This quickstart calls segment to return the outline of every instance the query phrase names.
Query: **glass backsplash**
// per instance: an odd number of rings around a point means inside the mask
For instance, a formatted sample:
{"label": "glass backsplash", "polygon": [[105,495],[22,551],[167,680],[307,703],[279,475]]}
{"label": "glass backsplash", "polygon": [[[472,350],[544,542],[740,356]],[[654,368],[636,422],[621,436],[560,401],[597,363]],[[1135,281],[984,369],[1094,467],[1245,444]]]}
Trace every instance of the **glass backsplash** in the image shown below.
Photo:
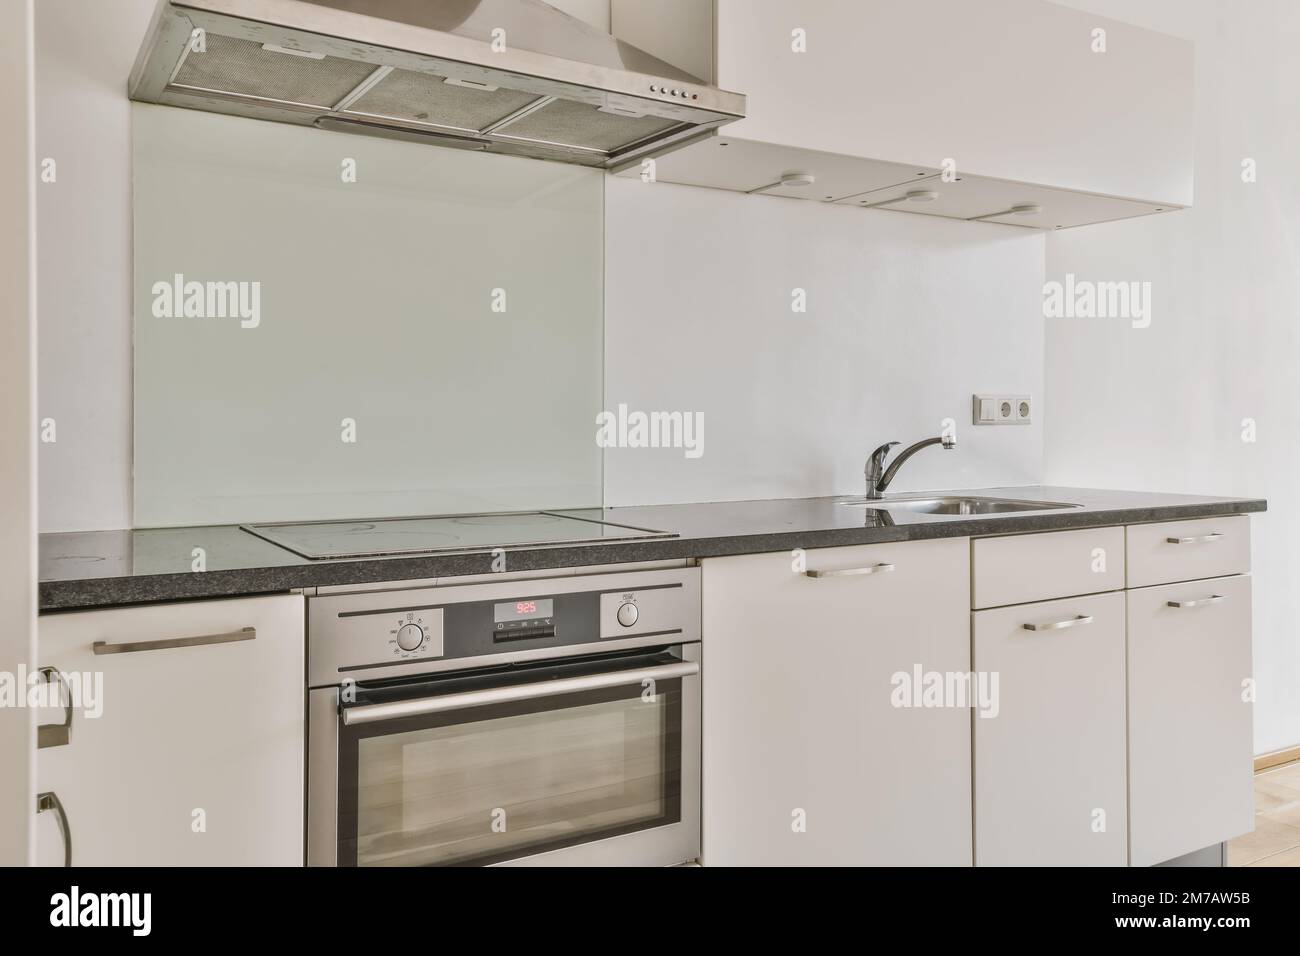
{"label": "glass backsplash", "polygon": [[135,275],[134,464],[135,524],[141,527],[585,507],[601,504],[601,455],[594,436],[603,397],[603,177],[594,170],[133,103]]}

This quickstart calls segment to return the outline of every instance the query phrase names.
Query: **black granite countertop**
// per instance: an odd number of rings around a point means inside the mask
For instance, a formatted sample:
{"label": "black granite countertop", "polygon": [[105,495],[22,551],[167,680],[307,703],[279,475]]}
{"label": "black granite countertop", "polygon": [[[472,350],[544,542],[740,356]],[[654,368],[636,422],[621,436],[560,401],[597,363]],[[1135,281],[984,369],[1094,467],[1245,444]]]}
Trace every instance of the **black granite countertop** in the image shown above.
{"label": "black granite countertop", "polygon": [[[781,499],[594,509],[570,514],[675,533],[678,537],[508,549],[506,571],[577,567],[934,538],[1033,532],[1265,511],[1265,500],[1035,486],[924,493],[924,497],[955,494],[1073,503],[1081,507],[972,516],[941,516],[855,507],[838,498]],[[438,578],[494,571],[490,551],[354,559],[308,560],[233,526],[43,534],[40,539],[39,606],[44,611],[281,592],[296,588]],[[201,549],[205,570],[193,571],[196,549]]]}

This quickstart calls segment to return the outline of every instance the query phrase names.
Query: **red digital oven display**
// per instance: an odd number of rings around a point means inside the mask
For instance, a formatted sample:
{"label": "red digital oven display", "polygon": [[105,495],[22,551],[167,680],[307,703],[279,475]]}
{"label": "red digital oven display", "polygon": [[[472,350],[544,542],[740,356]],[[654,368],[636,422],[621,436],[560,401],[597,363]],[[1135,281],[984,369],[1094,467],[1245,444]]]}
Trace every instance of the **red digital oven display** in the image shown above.
{"label": "red digital oven display", "polygon": [[494,606],[494,623],[505,623],[515,621],[538,619],[545,619],[553,617],[554,599],[528,599],[496,604]]}

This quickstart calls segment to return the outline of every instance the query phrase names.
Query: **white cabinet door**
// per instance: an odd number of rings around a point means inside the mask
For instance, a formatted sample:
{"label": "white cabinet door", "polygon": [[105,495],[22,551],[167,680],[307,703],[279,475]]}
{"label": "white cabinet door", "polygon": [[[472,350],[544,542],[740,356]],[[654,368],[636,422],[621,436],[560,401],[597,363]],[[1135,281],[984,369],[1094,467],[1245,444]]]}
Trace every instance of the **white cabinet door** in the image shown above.
{"label": "white cabinet door", "polygon": [[997,716],[974,716],[975,810],[975,857],[977,865],[1124,865],[1127,857],[1125,795],[1125,628],[1123,592],[977,611],[973,615],[973,663],[977,672],[998,675]]}
{"label": "white cabinet door", "polygon": [[1252,674],[1250,577],[1244,575],[1137,589],[1128,592],[1130,801],[1131,864],[1146,867],[1253,830],[1252,705],[1244,700],[1244,683]]}
{"label": "white cabinet door", "polygon": [[[102,676],[102,699],[74,712],[68,744],[37,751],[38,790],[55,792],[67,811],[75,865],[301,865],[303,861],[303,787],[305,682],[303,597],[285,595],[48,615],[39,618],[39,661],[83,681]],[[43,864],[61,864],[64,851],[53,812],[38,816],[38,859]],[[159,648],[154,642],[232,636],[242,638]]]}
{"label": "white cabinet door", "polygon": [[[704,560],[702,564],[703,642],[703,860],[706,865],[971,865],[969,708],[962,706],[895,706],[895,702],[917,703],[904,686],[917,672],[965,675],[969,670],[969,539],[946,539],[808,551],[803,561],[788,552]],[[800,571],[818,572],[872,569],[873,573],[812,577]]]}

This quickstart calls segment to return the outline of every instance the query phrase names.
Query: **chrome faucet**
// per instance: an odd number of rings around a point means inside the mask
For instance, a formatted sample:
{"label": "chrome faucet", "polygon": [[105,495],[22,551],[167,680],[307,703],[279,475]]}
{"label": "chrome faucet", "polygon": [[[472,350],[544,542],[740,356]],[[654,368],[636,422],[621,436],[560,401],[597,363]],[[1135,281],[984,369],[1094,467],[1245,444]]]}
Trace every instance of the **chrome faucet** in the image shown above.
{"label": "chrome faucet", "polygon": [[922,449],[940,443],[945,450],[955,449],[956,443],[955,435],[946,432],[940,436],[920,441],[903,450],[886,469],[885,462],[891,449],[900,443],[895,441],[888,442],[874,449],[865,467],[866,495],[867,499],[880,499],[902,466],[909,458]]}

